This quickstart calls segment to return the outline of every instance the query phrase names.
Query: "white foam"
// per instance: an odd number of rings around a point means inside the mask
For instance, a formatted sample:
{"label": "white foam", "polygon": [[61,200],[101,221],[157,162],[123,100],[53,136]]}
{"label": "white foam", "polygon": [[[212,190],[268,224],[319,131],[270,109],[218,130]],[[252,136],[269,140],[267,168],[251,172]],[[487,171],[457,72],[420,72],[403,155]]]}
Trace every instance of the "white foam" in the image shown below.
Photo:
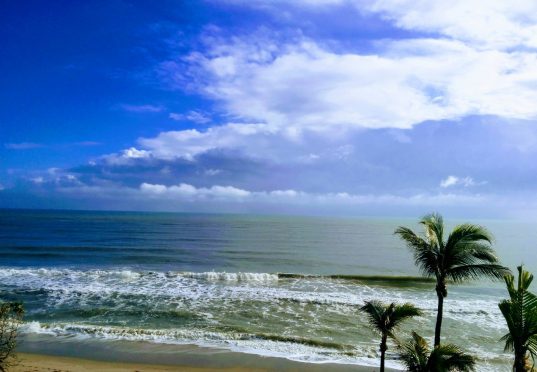
{"label": "white foam", "polygon": [[178,274],[185,277],[199,279],[203,279],[209,281],[239,282],[251,282],[262,283],[269,282],[267,283],[278,281],[278,274],[260,273],[255,273],[241,272],[237,273],[215,272],[203,272],[199,273],[191,272],[184,272]]}
{"label": "white foam", "polygon": [[[352,316],[356,319],[357,307],[367,300],[376,299],[387,302],[412,302],[425,311],[425,316],[418,320],[423,327],[431,328],[434,321],[437,302],[434,292],[408,287],[404,288],[368,285],[351,281],[327,279],[318,277],[278,279],[278,275],[269,273],[179,272],[149,272],[126,270],[14,269],[0,269],[0,285],[25,290],[38,290],[47,292],[46,308],[39,311],[52,314],[58,309],[92,309],[105,303],[114,304],[111,311],[124,309],[126,305],[140,309],[157,309],[168,308],[192,312],[211,325],[227,325],[225,317],[234,306],[245,309],[247,305],[259,319],[269,317],[293,329],[302,329],[304,320],[297,317],[297,311],[320,327],[318,318],[321,311],[343,317]],[[374,359],[367,353],[350,357],[326,348],[315,348],[307,345],[266,340],[241,339],[241,333],[223,333],[192,329],[160,330],[148,330],[117,328],[106,326],[56,323],[44,325],[33,322],[25,325],[25,332],[30,333],[46,332],[57,335],[74,335],[87,337],[114,338],[172,343],[190,343],[231,349],[259,354],[267,353],[297,360],[321,362],[327,361],[363,364]],[[461,346],[475,347],[475,354],[485,360],[492,358],[479,341],[468,339],[472,330],[481,329],[479,337],[485,337],[488,343],[493,343],[507,331],[497,305],[499,298],[491,295],[472,294],[450,289],[450,293],[444,304],[445,329],[456,326],[458,330],[453,336]],[[356,324],[348,323],[337,331],[355,334]],[[371,333],[370,345],[376,346],[377,342]]]}
{"label": "white foam", "polygon": [[[437,300],[433,292],[403,288],[373,286],[321,278],[307,278],[279,280],[276,274],[262,273],[188,272],[184,273],[138,272],[127,270],[90,270],[86,271],[65,269],[0,269],[0,284],[28,289],[51,291],[58,300],[66,300],[72,295],[107,295],[114,294],[156,296],[187,300],[208,301],[236,299],[262,301],[289,300],[299,302],[331,305],[354,306],[361,305],[365,300],[376,299],[391,302],[412,302],[426,312],[436,312]],[[497,305],[499,298],[488,296],[465,296],[452,293],[445,301],[445,317],[462,322],[481,323],[485,327],[505,328]]]}

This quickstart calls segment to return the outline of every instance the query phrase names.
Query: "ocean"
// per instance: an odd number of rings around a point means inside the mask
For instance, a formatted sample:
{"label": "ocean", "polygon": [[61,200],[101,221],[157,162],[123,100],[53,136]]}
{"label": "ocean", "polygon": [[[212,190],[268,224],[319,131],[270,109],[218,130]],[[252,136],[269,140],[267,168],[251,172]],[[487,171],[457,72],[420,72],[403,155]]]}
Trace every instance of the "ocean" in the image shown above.
{"label": "ocean", "polygon": [[[131,343],[133,348],[142,343],[169,348],[174,345],[192,345],[261,355],[276,356],[303,362],[378,365],[378,338],[369,328],[358,308],[367,300],[411,302],[424,311],[424,316],[411,320],[399,330],[398,335],[404,341],[413,329],[430,340],[433,336],[436,306],[434,284],[420,278],[409,251],[393,232],[399,224],[419,229],[416,219],[348,218],[115,212],[0,210],[0,298],[5,301],[23,301],[26,310],[25,323],[22,330],[25,344],[34,351],[52,339],[65,345],[83,340],[112,345],[116,342]],[[478,358],[478,369],[485,371],[503,371],[509,368],[513,356],[504,352],[500,337],[508,331],[496,304],[507,295],[503,282],[485,281],[449,286],[444,308],[443,336]],[[533,246],[537,238],[537,230],[528,222],[490,220],[486,221],[467,221],[487,226],[496,236],[495,248],[503,263],[512,269],[524,262],[528,270],[537,273],[537,255]],[[400,368],[393,344],[388,353],[387,367]],[[463,221],[447,221],[448,227]]]}

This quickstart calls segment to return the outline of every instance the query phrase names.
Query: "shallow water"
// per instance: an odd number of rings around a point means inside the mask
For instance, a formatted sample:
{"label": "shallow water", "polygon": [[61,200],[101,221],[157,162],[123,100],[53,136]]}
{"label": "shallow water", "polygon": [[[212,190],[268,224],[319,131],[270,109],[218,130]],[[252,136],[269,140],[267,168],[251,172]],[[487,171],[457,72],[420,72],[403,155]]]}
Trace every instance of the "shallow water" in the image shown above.
{"label": "shallow water", "polygon": [[[26,334],[47,334],[64,340],[86,338],[97,340],[140,340],[164,344],[194,344],[259,354],[280,356],[299,361],[376,364],[378,341],[357,309],[365,300],[412,302],[424,310],[425,315],[409,322],[399,333],[404,339],[412,329],[427,337],[432,337],[436,303],[434,284],[421,280],[408,251],[392,234],[397,225],[416,227],[413,220],[361,219],[134,213],[23,211],[0,210],[0,287],[1,299],[23,301],[27,310]],[[481,282],[463,286],[451,286],[445,304],[444,337],[479,357],[480,370],[506,370],[512,356],[503,353],[499,338],[507,331],[496,303],[506,295],[501,283]],[[496,235],[498,255],[511,268],[524,257],[527,262],[536,262],[527,245],[535,236],[527,226],[516,222],[484,221]],[[398,367],[393,353],[389,353],[389,366]],[[383,276],[400,276],[394,280]]]}

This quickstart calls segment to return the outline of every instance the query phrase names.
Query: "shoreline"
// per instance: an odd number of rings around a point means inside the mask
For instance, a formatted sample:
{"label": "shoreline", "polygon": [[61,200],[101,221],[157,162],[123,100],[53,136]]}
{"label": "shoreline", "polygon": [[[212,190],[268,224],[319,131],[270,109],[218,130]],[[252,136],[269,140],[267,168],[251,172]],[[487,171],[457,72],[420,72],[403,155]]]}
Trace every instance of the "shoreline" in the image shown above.
{"label": "shoreline", "polygon": [[[233,351],[225,349],[199,346],[192,344],[161,344],[139,341],[107,341],[91,339],[59,338],[49,335],[25,335],[15,351],[20,364],[8,370],[13,371],[70,371],[74,372],[95,370],[119,372],[124,371],[213,371],[281,371],[285,372],[298,371],[322,372],[328,370],[332,372],[367,372],[379,370],[375,359],[360,364],[345,364],[336,362],[296,361],[280,356],[269,356]],[[396,371],[388,367],[386,371]]]}
{"label": "shoreline", "polygon": [[[329,363],[322,364],[314,363],[296,362],[282,358],[256,356],[259,363],[252,363],[252,358],[247,358],[241,353],[234,353],[233,365],[224,365],[206,366],[194,365],[185,360],[184,363],[172,364],[163,364],[139,362],[103,360],[89,358],[35,353],[17,352],[16,357],[16,362],[7,370],[15,372],[47,372],[51,371],[60,372],[82,372],[91,371],[130,372],[135,371],[139,372],[174,371],[200,372],[211,371],[245,372],[250,371],[324,371],[328,369],[332,371],[351,371],[362,372],[377,371],[378,367],[355,365],[348,365]],[[215,355],[207,357],[213,359]],[[395,371],[387,368],[386,371]]]}
{"label": "shoreline", "polygon": [[[100,339],[91,337],[60,337],[49,334],[23,334],[15,354],[25,357],[31,356],[32,360],[37,360],[39,355],[47,358],[72,358],[82,363],[86,361],[104,363],[103,367],[107,367],[110,362],[110,368],[126,365],[137,367],[131,371],[143,368],[154,368],[149,370],[160,370],[152,367],[165,366],[174,370],[189,368],[203,371],[210,370],[279,371],[305,371],[320,372],[328,370],[335,372],[347,372],[356,371],[361,372],[378,370],[377,358],[373,356],[358,359],[353,363],[346,363],[342,360],[324,361],[314,360],[293,360],[281,355],[268,355],[193,344],[169,344],[146,341]],[[395,371],[394,366],[387,365],[387,371]],[[67,370],[78,371],[69,367]],[[58,359],[58,363],[63,363]]]}
{"label": "shoreline", "polygon": [[[201,372],[214,370],[215,368],[199,367],[184,365],[165,365],[157,364],[129,363],[105,361],[82,358],[30,353],[17,353],[17,363],[8,369],[15,372],[47,372],[51,371],[71,372],[100,371],[121,372],[144,371],[148,372],[165,371],[172,371]],[[251,369],[238,366],[236,367],[229,367],[217,368],[219,371],[240,372],[250,371]],[[257,369],[260,371],[265,371],[265,369]]]}

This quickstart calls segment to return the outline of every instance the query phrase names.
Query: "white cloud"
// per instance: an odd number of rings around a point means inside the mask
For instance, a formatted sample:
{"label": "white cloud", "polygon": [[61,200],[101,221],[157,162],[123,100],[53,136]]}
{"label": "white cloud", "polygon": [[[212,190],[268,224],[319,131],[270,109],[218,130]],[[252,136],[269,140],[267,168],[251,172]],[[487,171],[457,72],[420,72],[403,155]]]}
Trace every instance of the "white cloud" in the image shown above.
{"label": "white cloud", "polygon": [[[271,136],[278,135],[278,131],[271,128],[263,124],[231,124],[215,127],[211,127],[204,131],[200,131],[193,129],[178,131],[161,132],[156,138],[142,138],[138,141],[142,147],[146,148],[152,155],[158,158],[165,159],[181,158],[192,160],[198,155],[214,149],[232,149],[236,148],[251,149],[251,153],[261,154],[263,151],[263,147],[271,147],[273,143],[269,140]],[[270,142],[262,144],[262,138]]]}
{"label": "white cloud", "polygon": [[379,13],[399,27],[406,29],[437,33],[452,38],[464,41],[478,47],[491,48],[508,48],[520,46],[537,47],[537,2],[530,0],[454,0],[447,3],[441,0],[400,0],[352,1],[360,10]]}
{"label": "white cloud", "polygon": [[445,188],[456,186],[460,186],[467,187],[479,185],[484,184],[484,182],[479,182],[474,181],[474,179],[470,177],[465,177],[463,178],[451,175],[448,176],[448,177],[440,182],[440,187]]}
{"label": "white cloud", "polygon": [[[289,131],[299,132],[306,129],[330,131],[333,127],[358,128],[410,128],[414,125],[428,120],[456,119],[469,115],[493,115],[512,118],[531,119],[537,117],[537,106],[533,105],[537,98],[537,57],[535,53],[521,51],[513,52],[477,49],[455,40],[416,39],[379,42],[377,54],[336,53],[304,38],[293,43],[278,45],[276,41],[262,37],[251,36],[245,39],[235,39],[227,43],[223,40],[205,54],[193,53],[183,59],[190,65],[189,76],[194,78],[192,85],[207,96],[221,103],[228,114],[239,119],[265,123],[274,127],[284,127]],[[180,81],[176,76],[184,74],[184,66],[170,63],[161,66],[171,81]]]}
{"label": "white cloud", "polygon": [[390,194],[375,195],[371,194],[333,193],[312,193],[290,189],[286,190],[252,191],[231,186],[214,185],[210,187],[197,187],[184,183],[168,186],[160,184],[143,183],[137,188],[115,185],[90,186],[86,185],[71,185],[59,187],[58,191],[78,197],[89,195],[103,199],[133,200],[150,202],[154,201],[165,202],[169,206],[179,206],[184,203],[194,203],[198,202],[211,203],[235,203],[255,205],[263,205],[267,204],[285,206],[293,205],[311,207],[328,207],[345,208],[350,206],[371,205],[380,205],[389,207],[400,206],[438,207],[445,206],[453,206],[462,203],[466,205],[477,205],[486,202],[489,198],[488,196],[447,193],[431,194],[417,194],[405,196]]}
{"label": "white cloud", "polygon": [[167,186],[158,184],[141,183],[139,191],[144,195],[151,198],[163,199],[187,202],[215,200],[229,202],[274,203],[286,203],[306,205],[310,204],[343,206],[348,205],[366,205],[370,204],[393,205],[416,205],[431,206],[450,205],[457,202],[480,203],[485,197],[478,195],[444,194],[419,194],[408,196],[401,196],[389,194],[382,195],[339,193],[311,193],[293,190],[251,191],[229,186],[213,185],[215,186],[197,188],[189,184],[182,183],[178,185]]}
{"label": "white cloud", "polygon": [[103,156],[103,158],[108,164],[117,165],[125,165],[130,163],[134,159],[146,159],[152,157],[152,152],[145,150],[141,150],[134,147],[130,147],[130,148],[122,150],[119,154],[111,154]]}
{"label": "white cloud", "polygon": [[[207,129],[163,132],[156,137],[139,139],[139,146],[158,158],[170,159],[176,157],[193,160],[197,155],[216,149],[234,149],[256,157],[283,158],[292,153],[307,163],[316,161],[321,154],[314,147],[300,153],[301,138],[305,132],[316,132],[335,140],[330,147],[345,149],[345,132],[367,128],[394,128],[394,139],[406,144],[412,140],[399,129],[409,129],[424,121],[458,120],[467,116],[494,116],[513,119],[533,120],[537,118],[537,56],[529,47],[536,45],[537,3],[518,1],[456,1],[447,6],[441,1],[385,1],[337,0],[317,1],[303,0],[302,6],[335,8],[338,4],[351,4],[366,16],[377,14],[401,28],[427,32],[432,36],[375,41],[374,49],[367,53],[337,50],[300,36],[282,41],[280,36],[266,31],[255,32],[245,37],[222,38],[213,28],[201,38],[207,43],[204,52],[193,52],[178,59],[163,62],[158,69],[159,74],[172,87],[196,91],[216,101],[227,117],[237,122]],[[171,113],[171,119],[205,123],[210,119],[203,113],[192,111],[183,114]],[[256,1],[244,4],[273,9],[273,4]],[[340,156],[353,156],[351,151]]]}
{"label": "white cloud", "polygon": [[[141,138],[138,145],[158,158],[169,159],[179,157],[192,160],[198,155],[216,149],[234,149],[257,157],[284,158],[292,152],[306,161],[314,161],[307,154],[321,155],[314,148],[300,154],[301,138],[306,132],[314,132],[335,140],[331,147],[345,149],[345,135],[350,130],[369,128],[407,129],[427,120],[457,120],[469,115],[482,115],[524,119],[537,119],[537,54],[525,51],[482,50],[456,40],[438,39],[415,39],[378,42],[376,54],[337,53],[304,38],[298,38],[292,43],[280,43],[266,35],[255,35],[245,38],[234,38],[230,41],[214,37],[206,54],[191,53],[181,61],[189,65],[188,72],[189,89],[195,87],[203,94],[219,102],[228,116],[243,122],[230,123],[202,130],[165,131],[153,138]],[[169,60],[160,67],[172,85],[184,80],[185,66]],[[411,138],[396,130],[397,141],[410,142]],[[187,118],[188,114],[173,114],[176,119]]]}
{"label": "white cloud", "polygon": [[[442,0],[294,0],[291,5],[306,6],[310,9],[318,8],[325,13],[328,8],[337,9],[342,4],[354,6],[361,14],[377,13],[386,20],[403,29],[439,34],[444,37],[455,39],[483,48],[510,48],[520,46],[537,47],[537,3],[532,0],[453,0],[448,3]],[[224,0],[224,1],[259,7],[263,4],[266,10],[281,13],[282,5],[290,5],[288,1],[252,1]]]}
{"label": "white cloud", "polygon": [[191,110],[185,114],[171,113],[170,112],[169,116],[172,120],[181,121],[191,121],[197,124],[206,124],[210,122],[211,120],[210,116],[202,112]]}
{"label": "white cloud", "polygon": [[157,184],[141,183],[140,188],[141,192],[149,196],[164,196],[170,198],[183,198],[189,200],[204,200],[208,199],[225,200],[240,200],[250,196],[252,192],[245,190],[229,186],[222,186],[216,185],[209,188],[197,188],[191,185],[183,183],[179,184],[180,185],[167,186]]}
{"label": "white cloud", "polygon": [[142,113],[155,113],[164,111],[165,108],[163,106],[159,106],[147,104],[141,105],[121,104],[120,107],[124,110],[129,112]]}

